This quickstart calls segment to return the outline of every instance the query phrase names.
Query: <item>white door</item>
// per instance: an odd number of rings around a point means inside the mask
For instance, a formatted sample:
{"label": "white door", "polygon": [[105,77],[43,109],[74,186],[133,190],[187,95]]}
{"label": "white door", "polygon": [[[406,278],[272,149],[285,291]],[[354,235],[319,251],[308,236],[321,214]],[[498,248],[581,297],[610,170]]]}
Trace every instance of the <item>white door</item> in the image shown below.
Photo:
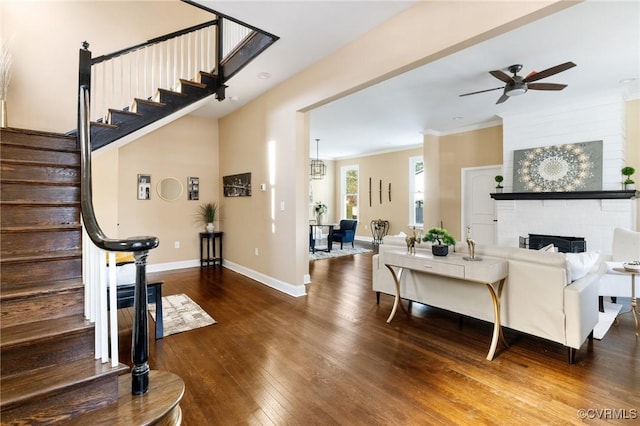
{"label": "white door", "polygon": [[496,229],[497,231],[497,222],[495,206],[495,201],[490,197],[490,193],[495,192],[495,188],[496,184],[494,178],[497,174],[502,174],[502,168],[499,166],[488,166],[490,167],[469,168],[463,170],[463,176],[462,199],[463,200],[462,229],[461,235],[464,241],[467,234],[467,226],[471,225],[471,234],[476,243],[484,245],[489,244],[495,244],[497,240]]}

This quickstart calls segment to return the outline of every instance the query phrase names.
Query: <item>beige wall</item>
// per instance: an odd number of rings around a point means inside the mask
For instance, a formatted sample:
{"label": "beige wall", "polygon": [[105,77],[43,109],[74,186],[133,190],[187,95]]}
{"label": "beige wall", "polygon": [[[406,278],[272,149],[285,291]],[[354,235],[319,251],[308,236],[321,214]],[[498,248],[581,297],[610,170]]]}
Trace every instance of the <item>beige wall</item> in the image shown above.
{"label": "beige wall", "polygon": [[149,1],[122,1],[112,0],[90,1],[49,1],[1,0],[0,5],[0,26],[3,39],[13,37],[13,57],[12,78],[8,93],[8,122],[10,126],[44,131],[65,132],[76,128],[78,70],[78,52],[83,41],[88,41],[94,57],[110,53],[186,27],[211,20],[213,15],[177,0]]}
{"label": "beige wall", "polygon": [[[406,234],[410,233],[409,222],[409,157],[422,155],[422,149],[412,149],[375,155],[366,156],[336,161],[335,205],[339,206],[340,200],[340,168],[346,166],[357,165],[359,169],[359,204],[357,236],[368,240],[372,238],[370,222],[377,219],[389,220],[390,224],[389,234],[393,235],[402,232]],[[371,206],[369,202],[369,179],[371,179]],[[382,202],[380,202],[380,181],[382,181]],[[389,200],[388,187],[391,183],[391,203]]]}
{"label": "beige wall", "polygon": [[[199,205],[205,202],[214,201],[219,203],[221,221],[215,224],[218,230],[225,230],[226,203],[231,199],[221,197],[221,180],[219,171],[218,134],[218,121],[192,116],[186,116],[151,133],[124,147],[94,154],[93,169],[97,173],[94,180],[94,204],[102,228],[108,236],[124,238],[139,235],[152,235],[160,238],[160,246],[150,252],[148,263],[152,264],[199,260],[199,232],[204,232],[204,225],[196,222],[196,213]],[[161,199],[156,190],[158,183],[165,177],[175,177],[182,183],[184,191],[179,200],[171,202]],[[137,200],[137,174],[151,174],[152,189],[150,200]],[[200,178],[200,200],[187,200],[186,185],[188,176]],[[173,248],[176,241],[180,242],[180,248]]]}
{"label": "beige wall", "polygon": [[463,168],[493,165],[499,165],[503,164],[502,151],[502,125],[482,129],[449,135],[440,137],[439,157],[440,167],[440,179],[439,192],[440,216],[431,226],[439,225],[442,220],[444,227],[452,233],[459,241],[463,236],[459,235],[461,227],[461,193],[462,189],[461,172]]}
{"label": "beige wall", "polygon": [[[220,121],[219,138],[219,156],[209,152],[211,140],[191,140],[184,136],[202,131],[214,140],[215,131],[202,122],[193,127],[180,122],[154,132],[133,144],[121,149],[116,158],[110,157],[109,163],[118,166],[117,218],[119,236],[149,233],[161,237],[161,246],[150,258],[151,264],[197,258],[194,254],[173,249],[173,241],[180,240],[183,247],[191,247],[198,231],[189,218],[192,204],[184,202],[168,203],[155,197],[148,201],[135,201],[135,177],[137,173],[151,173],[154,186],[160,178],[174,175],[184,182],[187,176],[199,173],[204,186],[205,178],[218,179],[222,175],[251,172],[254,186],[254,196],[223,201],[222,212],[225,235],[225,258],[251,272],[260,279],[269,280],[295,294],[304,294],[303,282],[308,274],[308,167],[309,151],[308,110],[377,82],[432,61],[566,7],[566,2],[491,2],[470,0],[466,2],[420,2]],[[27,2],[5,0],[1,4],[3,38],[15,33],[14,81],[9,90],[9,125],[42,130],[65,131],[75,127],[77,67],[77,51],[82,40],[89,40],[95,56],[195,23],[210,15],[176,0],[157,2]],[[268,185],[265,192],[255,191],[260,182]],[[107,217],[113,217],[113,211],[100,213]],[[211,197],[217,197],[216,189],[211,188]],[[113,178],[100,184],[113,185]],[[141,224],[134,217],[147,218]]]}
{"label": "beige wall", "polygon": [[[640,189],[640,99],[626,102],[626,146],[625,155],[627,160],[625,165],[630,165],[636,169],[636,173],[633,177],[633,179],[636,183],[636,187]],[[636,200],[637,211],[636,220],[636,230],[640,230],[640,200]]]}
{"label": "beige wall", "polygon": [[[300,289],[308,273],[308,182],[309,136],[307,111],[363,87],[431,61],[520,25],[558,9],[555,4],[543,12],[539,11],[552,3],[534,2],[483,2],[469,1],[462,5],[458,2],[421,2],[285,82],[260,98],[220,120],[220,136],[221,172],[225,174],[252,167],[252,173],[267,176],[266,145],[271,140],[275,146],[276,177],[269,186],[268,199],[253,199],[227,207],[231,218],[225,222],[225,229],[236,235],[251,235],[251,244],[240,238],[231,239],[225,255],[230,261],[244,266],[258,275],[272,277],[281,284]],[[260,245],[260,255],[255,255],[252,245]],[[250,208],[252,215],[244,214]],[[270,211],[268,205],[277,207]]]}

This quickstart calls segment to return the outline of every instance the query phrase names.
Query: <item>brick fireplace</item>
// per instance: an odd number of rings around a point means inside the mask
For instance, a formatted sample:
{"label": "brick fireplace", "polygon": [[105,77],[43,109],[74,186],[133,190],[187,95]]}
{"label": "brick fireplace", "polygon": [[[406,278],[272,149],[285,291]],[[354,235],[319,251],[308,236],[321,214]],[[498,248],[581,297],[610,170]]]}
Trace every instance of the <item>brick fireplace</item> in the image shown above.
{"label": "brick fireplace", "polygon": [[[514,171],[513,154],[517,150],[554,145],[569,144],[598,140],[603,140],[602,173],[602,191],[622,190],[620,169],[625,165],[625,116],[624,101],[620,95],[611,95],[556,109],[550,109],[543,112],[529,112],[525,114],[503,114],[503,125],[504,193],[512,192]],[[613,230],[616,226],[635,230],[636,218],[636,201],[631,199],[608,199],[604,198],[584,199],[560,199],[555,197],[547,199],[496,200],[497,224],[497,244],[518,247],[520,235],[539,234],[580,236],[589,242],[589,250],[597,250],[603,253],[611,253]]]}

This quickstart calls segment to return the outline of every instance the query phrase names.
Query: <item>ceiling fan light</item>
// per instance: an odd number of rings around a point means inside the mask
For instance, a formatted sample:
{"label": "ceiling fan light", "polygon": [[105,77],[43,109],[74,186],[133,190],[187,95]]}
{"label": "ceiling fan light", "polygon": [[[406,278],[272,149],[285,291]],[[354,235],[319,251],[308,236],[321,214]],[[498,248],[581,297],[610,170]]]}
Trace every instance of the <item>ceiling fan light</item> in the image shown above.
{"label": "ceiling fan light", "polygon": [[521,95],[527,92],[528,89],[525,83],[516,83],[512,85],[511,85],[506,88],[505,93],[508,96],[516,96]]}

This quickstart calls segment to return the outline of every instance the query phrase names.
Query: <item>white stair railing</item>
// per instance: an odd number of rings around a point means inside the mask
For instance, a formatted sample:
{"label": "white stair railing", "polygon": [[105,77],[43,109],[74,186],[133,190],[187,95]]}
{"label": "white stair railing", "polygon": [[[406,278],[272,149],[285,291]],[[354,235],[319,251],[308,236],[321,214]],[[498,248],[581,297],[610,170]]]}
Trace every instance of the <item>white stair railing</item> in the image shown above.
{"label": "white stair railing", "polygon": [[119,365],[118,331],[117,306],[116,260],[115,252],[108,252],[97,247],[91,240],[83,226],[83,243],[82,264],[85,294],[85,318],[95,324],[95,359],[100,359],[104,364],[110,361],[113,368]]}
{"label": "white stair railing", "polygon": [[91,94],[91,105],[94,105],[91,121],[107,122],[109,108],[132,111],[134,98],[158,101],[158,88],[177,91],[180,79],[199,82],[199,72],[216,73],[217,55],[217,24],[222,21],[222,56],[221,61],[255,31],[231,20],[220,18],[219,19],[171,34],[121,51],[95,58],[92,63],[91,79],[94,83]]}

